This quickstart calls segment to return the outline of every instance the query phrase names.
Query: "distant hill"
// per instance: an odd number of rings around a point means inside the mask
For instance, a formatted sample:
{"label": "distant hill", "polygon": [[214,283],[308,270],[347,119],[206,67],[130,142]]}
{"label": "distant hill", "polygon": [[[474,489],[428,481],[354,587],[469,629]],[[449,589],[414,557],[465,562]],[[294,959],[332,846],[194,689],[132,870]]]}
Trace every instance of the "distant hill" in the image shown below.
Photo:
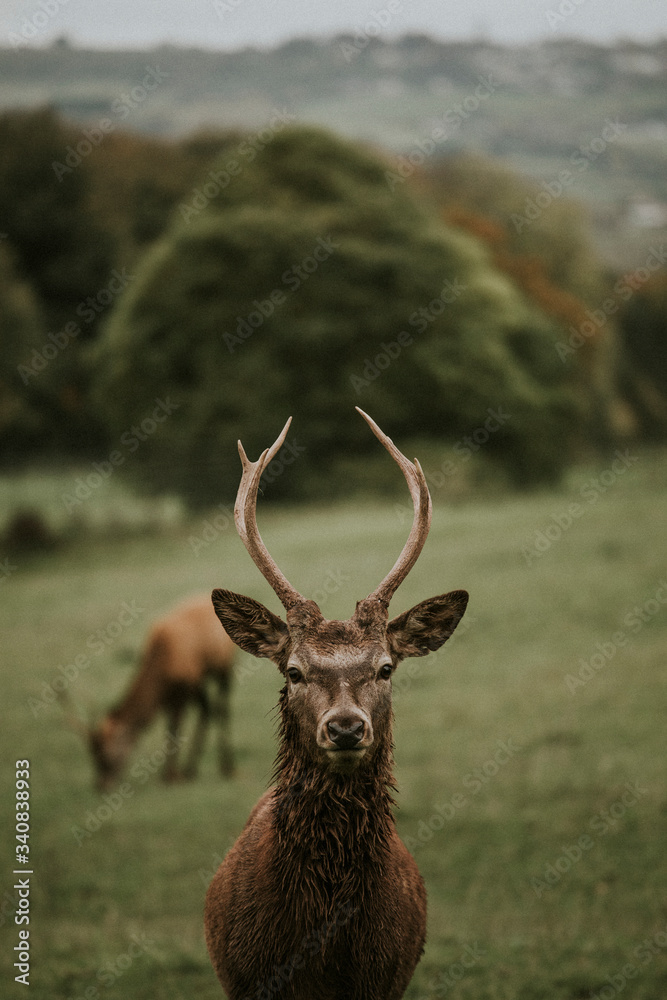
{"label": "distant hill", "polygon": [[0,49],[0,109],[51,104],[89,130],[129,129],[176,137],[199,130],[239,127],[258,133],[277,115],[299,122],[317,123],[392,151],[398,165],[466,149],[500,158],[513,168],[554,186],[564,169],[575,175],[566,193],[590,205],[599,247],[611,264],[621,267],[641,263],[653,241],[667,238],[667,39],[650,46],[627,41],[608,48],[570,39],[510,48],[482,41],[442,43],[424,36],[407,36],[391,42],[364,36],[341,36],[323,41],[295,40],[274,50],[219,53],[164,46],[152,51],[98,51],[73,49],[64,39],[48,49]]}

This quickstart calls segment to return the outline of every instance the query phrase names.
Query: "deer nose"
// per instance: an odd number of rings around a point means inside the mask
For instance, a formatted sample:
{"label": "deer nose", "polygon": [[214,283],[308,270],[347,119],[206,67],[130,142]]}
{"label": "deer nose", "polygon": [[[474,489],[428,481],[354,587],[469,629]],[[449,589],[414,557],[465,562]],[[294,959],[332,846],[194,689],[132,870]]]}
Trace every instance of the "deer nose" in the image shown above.
{"label": "deer nose", "polygon": [[345,750],[354,749],[362,739],[364,734],[364,724],[363,720],[359,720],[346,727],[342,726],[335,721],[328,721],[327,726],[328,734],[331,740],[335,745],[337,749]]}

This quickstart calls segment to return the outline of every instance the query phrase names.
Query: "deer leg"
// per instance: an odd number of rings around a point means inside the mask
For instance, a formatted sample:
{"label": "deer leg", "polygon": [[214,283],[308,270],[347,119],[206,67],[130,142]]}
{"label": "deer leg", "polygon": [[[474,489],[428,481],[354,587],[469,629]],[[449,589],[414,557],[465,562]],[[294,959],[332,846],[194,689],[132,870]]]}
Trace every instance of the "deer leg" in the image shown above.
{"label": "deer leg", "polygon": [[230,735],[230,696],[231,678],[229,674],[220,674],[218,680],[217,717],[218,721],[218,753],[220,770],[223,776],[231,776],[234,771],[234,764],[233,753]]}
{"label": "deer leg", "polygon": [[182,698],[175,698],[170,702],[167,712],[167,721],[170,750],[167,755],[163,772],[163,779],[168,782],[172,782],[178,779],[177,754],[179,731],[182,723],[185,706],[185,700]]}
{"label": "deer leg", "polygon": [[210,706],[206,691],[201,686],[194,697],[199,707],[199,715],[191,744],[188,758],[183,771],[183,776],[187,779],[193,779],[196,775],[200,758],[203,750],[206,732],[210,717]]}

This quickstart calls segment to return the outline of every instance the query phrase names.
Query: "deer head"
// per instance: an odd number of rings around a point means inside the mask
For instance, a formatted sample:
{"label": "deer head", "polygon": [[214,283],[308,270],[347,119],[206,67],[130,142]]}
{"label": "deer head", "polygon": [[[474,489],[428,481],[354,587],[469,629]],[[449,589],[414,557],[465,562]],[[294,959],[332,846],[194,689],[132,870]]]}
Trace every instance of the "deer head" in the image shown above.
{"label": "deer head", "polygon": [[126,765],[132,746],[132,741],[127,727],[110,713],[103,718],[97,726],[88,730],[87,737],[88,746],[94,763],[96,788],[100,791],[106,791],[118,781]]}
{"label": "deer head", "polygon": [[453,632],[464,613],[469,595],[462,589],[427,599],[389,621],[388,608],[391,598],[417,560],[427,538],[431,517],[431,497],[419,462],[410,463],[370,417],[357,407],[373,432],[402,469],[413,499],[414,517],[409,537],[394,567],[370,595],[357,603],[353,616],[345,621],[326,620],[315,602],[305,598],[292,587],[269,554],[256,526],[256,502],[260,477],[282,445],[290,425],[291,417],[273,446],[251,464],[239,440],[243,472],[235,508],[236,528],[247,550],[285,608],[286,622],[255,600],[220,588],[212,592],[215,611],[231,639],[246,652],[273,660],[287,681],[282,695],[283,734],[300,756],[332,771],[347,773],[366,768],[381,748],[387,749],[391,727],[391,677],[404,658],[423,656],[441,647]]}
{"label": "deer head", "polygon": [[63,711],[65,722],[69,728],[81,736],[91,755],[95,772],[95,787],[100,791],[106,791],[117,781],[124,767],[131,748],[127,730],[111,713],[105,717],[95,726],[83,721],[75,712],[67,692],[63,691],[57,694]]}

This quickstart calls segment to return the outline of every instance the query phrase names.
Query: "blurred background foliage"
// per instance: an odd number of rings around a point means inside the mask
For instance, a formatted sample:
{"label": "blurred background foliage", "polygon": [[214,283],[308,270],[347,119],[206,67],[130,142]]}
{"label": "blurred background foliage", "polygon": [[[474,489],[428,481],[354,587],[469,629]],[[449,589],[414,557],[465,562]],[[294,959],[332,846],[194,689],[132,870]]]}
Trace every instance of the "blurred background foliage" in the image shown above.
{"label": "blurred background foliage", "polygon": [[437,159],[401,178],[383,152],[317,128],[276,126],[262,142],[232,130],[173,140],[115,131],[87,155],[79,155],[81,131],[50,109],[6,112],[0,119],[0,306],[4,345],[0,388],[0,446],[5,467],[40,461],[104,461],[154,410],[157,399],[174,402],[167,431],[144,434],[137,460],[124,462],[123,471],[152,491],[178,494],[193,508],[232,498],[238,482],[237,436],[253,457],[274,439],[289,413],[294,415],[293,439],[309,458],[271,484],[271,497],[320,497],[369,485],[392,490],[394,478],[375,471],[376,444],[352,409],[357,404],[369,411],[388,433],[437,460],[485,426],[491,412],[508,415],[486,437],[482,454],[501,479],[521,488],[556,481],[568,464],[632,441],[662,438],[667,425],[662,341],[665,311],[665,283],[645,281],[599,325],[589,318],[613,292],[619,276],[605,269],[592,244],[582,206],[560,196],[534,218],[518,224],[542,188],[491,159],[463,154]]}
{"label": "blurred background foliage", "polygon": [[[663,703],[666,620],[658,601],[664,578],[667,401],[664,102],[665,44],[594,46],[571,40],[511,51],[482,41],[440,44],[424,36],[371,41],[347,62],[337,41],[296,40],[273,52],[79,51],[65,43],[0,52],[0,108],[0,140],[0,626],[5,644],[6,752],[30,757],[36,785],[33,996],[92,996],[107,964],[124,957],[136,929],[157,945],[103,993],[110,1000],[220,997],[200,928],[205,885],[269,780],[277,674],[240,656],[232,719],[239,780],[219,785],[211,745],[200,780],[164,790],[155,775],[82,843],[72,833],[109,806],[92,790],[90,762],[78,734],[66,731],[55,685],[102,634],[110,641],[67,690],[80,719],[100,717],[130,682],[152,617],[185,595],[221,585],[274,601],[234,530],[232,506],[240,475],[237,436],[255,459],[294,414],[286,449],[261,483],[261,530],[285,574],[330,617],[345,617],[389,568],[409,530],[412,509],[400,472],[353,409],[361,405],[424,468],[435,507],[429,543],[399,596],[396,611],[453,586],[469,589],[472,603],[443,668],[408,668],[397,682],[398,830],[415,852],[429,891],[429,940],[408,996],[425,996],[473,940],[488,955],[457,988],[461,997],[569,1000],[599,994],[645,943],[665,938]],[[567,195],[551,194],[560,169],[601,134],[610,115],[627,125],[625,139],[604,152]],[[647,791],[570,871],[562,867],[584,831],[620,805],[628,781]],[[482,72],[500,83],[493,98],[451,127],[433,155],[423,153],[432,129],[474,94]],[[122,118],[113,108],[144,77],[148,57],[166,70],[166,84]],[[515,761],[471,796],[468,781],[510,736],[522,748]],[[664,949],[634,980],[635,1000],[667,996]],[[467,804],[439,831],[428,818],[463,787]],[[165,729],[157,723],[137,750],[137,761],[158,748]],[[112,631],[128,602],[143,615],[127,632]],[[536,892],[534,883],[556,867],[563,878]],[[0,923],[10,918],[12,894],[4,891]],[[333,128],[286,127],[289,118]],[[14,835],[15,813],[7,808],[6,839]],[[188,134],[205,120],[221,127]]]}

